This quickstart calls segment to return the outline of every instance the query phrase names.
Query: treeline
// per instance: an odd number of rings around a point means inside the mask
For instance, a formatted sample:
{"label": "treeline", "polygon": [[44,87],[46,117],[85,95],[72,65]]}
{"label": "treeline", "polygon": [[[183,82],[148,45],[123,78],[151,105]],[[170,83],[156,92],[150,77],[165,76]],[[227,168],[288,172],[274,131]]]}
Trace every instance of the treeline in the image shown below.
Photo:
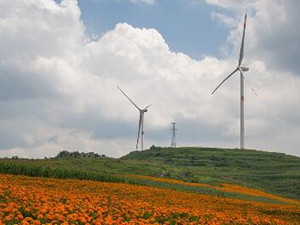
{"label": "treeline", "polygon": [[81,153],[77,151],[70,152],[66,150],[59,152],[55,158],[63,158],[67,157],[80,158],[84,158],[89,157],[87,158],[92,158],[107,157],[103,154],[99,155],[99,154],[93,152],[89,152],[85,153],[86,152],[81,152]]}

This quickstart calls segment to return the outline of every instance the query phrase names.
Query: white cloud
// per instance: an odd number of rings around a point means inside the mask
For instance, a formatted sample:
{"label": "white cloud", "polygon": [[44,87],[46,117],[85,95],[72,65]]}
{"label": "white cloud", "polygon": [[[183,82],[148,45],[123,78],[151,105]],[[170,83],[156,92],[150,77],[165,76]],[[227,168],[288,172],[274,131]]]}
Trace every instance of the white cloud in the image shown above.
{"label": "white cloud", "polygon": [[[246,0],[242,1],[232,0],[206,0],[206,3],[209,4],[221,7],[221,8],[230,9],[230,10],[235,9],[235,10],[238,9],[238,10],[246,8],[260,1],[258,0]],[[262,0],[265,1],[267,0]]]}
{"label": "white cloud", "polygon": [[136,3],[146,3],[147,4],[152,5],[157,1],[155,0],[130,0],[131,2]]}
{"label": "white cloud", "polygon": [[[134,148],[138,116],[138,112],[117,89],[118,84],[141,107],[165,96],[167,100],[152,107],[146,115],[146,145],[169,143],[169,124],[176,119],[178,123],[182,144],[220,145],[230,147],[238,147],[239,125],[239,85],[238,76],[232,78],[213,96],[209,95],[213,89],[236,65],[236,55],[240,41],[241,17],[230,20],[233,29],[228,41],[235,46],[233,57],[223,60],[211,57],[197,61],[181,53],[172,52],[159,32],[154,29],[136,28],[126,23],[121,23],[95,41],[89,41],[85,34],[85,28],[80,19],[80,11],[75,0],[65,0],[60,4],[50,1],[37,0],[23,1],[2,0],[0,6],[0,44],[1,50],[0,73],[0,133],[4,138],[0,143],[0,154],[5,155],[18,154],[31,157],[39,157],[53,155],[63,149],[86,151],[94,151],[111,156],[121,156]],[[300,80],[292,71],[284,71],[270,66],[275,60],[270,61],[262,56],[269,48],[256,49],[253,43],[259,43],[261,35],[257,23],[266,23],[267,19],[262,19],[259,13],[249,18],[247,33],[245,62],[251,69],[247,76],[248,82],[258,89],[259,97],[254,96],[248,88],[246,92],[246,147],[283,151],[295,154],[300,143],[297,134],[300,133],[299,122],[300,106],[295,103],[299,102]]]}
{"label": "white cloud", "polygon": [[226,26],[230,28],[234,27],[236,24],[236,20],[235,22],[234,18],[230,17],[220,13],[214,12],[212,12],[212,19],[214,20],[218,20],[224,24]]}
{"label": "white cloud", "polygon": [[[128,2],[128,1],[135,4],[138,3],[150,5],[154,5],[155,4],[157,0],[110,0],[112,1],[116,1],[114,2],[120,3],[125,1]],[[103,0],[93,0],[91,1],[98,2],[105,1]]]}

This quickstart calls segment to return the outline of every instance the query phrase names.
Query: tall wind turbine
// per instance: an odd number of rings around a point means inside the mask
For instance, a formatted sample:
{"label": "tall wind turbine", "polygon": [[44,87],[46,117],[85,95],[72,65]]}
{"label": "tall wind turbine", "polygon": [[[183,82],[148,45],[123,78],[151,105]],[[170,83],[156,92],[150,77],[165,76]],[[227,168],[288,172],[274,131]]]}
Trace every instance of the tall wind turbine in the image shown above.
{"label": "tall wind turbine", "polygon": [[138,149],[138,145],[141,137],[141,150],[143,150],[144,132],[144,113],[148,111],[148,108],[152,106],[152,105],[157,103],[161,101],[161,100],[155,102],[149,105],[142,109],[137,106],[126,94],[119,86],[118,88],[129,101],[139,110],[140,115],[139,119],[138,134],[137,138],[136,149]]}
{"label": "tall wind turbine", "polygon": [[240,148],[243,149],[244,149],[245,144],[244,139],[244,77],[245,79],[243,72],[245,72],[249,70],[249,68],[241,66],[244,54],[244,42],[245,36],[246,24],[247,14],[245,14],[244,20],[244,24],[242,40],[240,50],[238,65],[236,69],[229,75],[216,87],[212,93],[213,95],[219,87],[229,78],[234,74],[239,71],[240,73]]}

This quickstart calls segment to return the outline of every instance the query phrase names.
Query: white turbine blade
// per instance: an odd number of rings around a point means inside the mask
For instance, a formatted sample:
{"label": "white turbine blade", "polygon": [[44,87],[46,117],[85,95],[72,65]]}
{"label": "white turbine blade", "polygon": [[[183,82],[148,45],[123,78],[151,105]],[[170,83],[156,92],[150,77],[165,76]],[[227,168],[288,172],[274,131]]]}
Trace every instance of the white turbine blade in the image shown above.
{"label": "white turbine blade", "polygon": [[140,111],[139,125],[138,130],[138,134],[137,138],[136,149],[138,149],[138,145],[141,131],[142,119],[142,112]]}
{"label": "white turbine blade", "polygon": [[240,71],[243,77],[246,82],[245,82],[248,88],[250,88],[252,92],[253,92],[255,96],[259,96],[258,95],[254,88],[251,87],[248,83],[248,81],[244,75],[241,69],[238,71]]}
{"label": "white turbine blade", "polygon": [[236,72],[239,70],[238,68],[236,69],[222,81],[214,90],[211,94],[211,95],[214,94],[217,89],[230,77]]}
{"label": "white turbine blade", "polygon": [[153,105],[165,100],[166,99],[161,99],[159,100],[158,100],[150,104],[143,109],[147,109]]}
{"label": "white turbine blade", "polygon": [[126,95],[124,91],[122,91],[122,90],[118,85],[118,88],[130,102],[139,110],[141,110],[130,98]]}
{"label": "white turbine blade", "polygon": [[257,92],[250,86],[246,84],[248,83],[245,84],[251,89],[254,94],[254,95],[258,96]]}
{"label": "white turbine blade", "polygon": [[240,51],[239,60],[238,66],[240,66],[242,62],[244,53],[244,42],[245,36],[246,24],[247,14],[245,14],[244,23],[243,33],[241,45]]}

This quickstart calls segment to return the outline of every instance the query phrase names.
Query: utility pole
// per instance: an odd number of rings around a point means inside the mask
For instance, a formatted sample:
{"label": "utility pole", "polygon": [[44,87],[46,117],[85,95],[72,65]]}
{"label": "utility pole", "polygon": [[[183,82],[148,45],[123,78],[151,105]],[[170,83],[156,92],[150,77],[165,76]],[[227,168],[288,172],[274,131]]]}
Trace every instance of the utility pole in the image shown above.
{"label": "utility pole", "polygon": [[171,146],[171,147],[176,148],[177,143],[176,142],[176,129],[177,131],[176,127],[176,123],[175,122],[171,123],[172,125],[172,130],[171,128],[172,133]]}

